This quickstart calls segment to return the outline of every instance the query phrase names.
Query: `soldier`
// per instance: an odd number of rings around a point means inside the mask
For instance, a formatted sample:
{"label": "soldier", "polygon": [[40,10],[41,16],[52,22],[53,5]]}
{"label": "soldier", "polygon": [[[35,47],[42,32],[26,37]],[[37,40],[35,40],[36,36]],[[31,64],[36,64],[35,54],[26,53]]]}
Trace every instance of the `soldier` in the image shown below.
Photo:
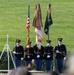
{"label": "soldier", "polygon": [[46,69],[48,71],[50,71],[52,63],[53,57],[53,47],[51,45],[51,40],[47,40],[47,42],[46,40],[47,44],[44,49],[44,56]]}
{"label": "soldier", "polygon": [[25,51],[26,53],[25,57],[26,63],[26,67],[27,65],[28,70],[32,70],[32,61],[34,53],[34,51],[32,47],[31,46],[31,41],[30,44],[26,47]]}
{"label": "soldier", "polygon": [[34,58],[36,66],[36,70],[39,71],[43,70],[42,69],[42,62],[44,51],[44,49],[42,45],[40,49],[37,47],[37,43],[36,46],[35,44],[33,48],[34,50]]}
{"label": "soldier", "polygon": [[54,50],[56,55],[57,65],[57,66],[59,73],[62,73],[63,71],[63,69],[64,57],[66,57],[66,47],[63,43],[62,45],[62,38],[58,38],[58,42],[57,40],[58,43],[56,47],[55,45],[55,50]]}
{"label": "soldier", "polygon": [[24,51],[23,46],[20,45],[21,40],[17,39],[16,42],[16,44],[13,50],[14,58],[14,60],[16,68],[20,66],[21,66],[21,60],[23,59],[24,55]]}
{"label": "soldier", "polygon": [[41,43],[43,39],[42,34],[42,26],[43,28],[42,20],[41,9],[40,4],[36,4],[35,11],[35,12],[32,25],[35,27],[36,39],[36,45],[32,48],[34,48],[35,56],[34,55],[35,58],[36,70],[41,71],[42,69],[42,65],[43,51],[43,46],[41,46]]}

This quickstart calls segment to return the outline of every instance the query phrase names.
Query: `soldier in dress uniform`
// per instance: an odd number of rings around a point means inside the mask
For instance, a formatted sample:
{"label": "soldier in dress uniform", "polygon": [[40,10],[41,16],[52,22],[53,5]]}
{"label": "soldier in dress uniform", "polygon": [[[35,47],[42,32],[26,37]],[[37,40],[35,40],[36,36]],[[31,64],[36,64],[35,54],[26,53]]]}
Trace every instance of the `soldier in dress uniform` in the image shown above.
{"label": "soldier in dress uniform", "polygon": [[50,71],[51,69],[52,62],[53,58],[53,47],[51,45],[51,40],[47,40],[47,42],[46,40],[47,44],[44,48],[44,57],[45,63],[46,71]]}
{"label": "soldier in dress uniform", "polygon": [[28,69],[28,70],[32,70],[32,61],[34,53],[34,51],[32,47],[31,46],[31,41],[30,44],[25,48],[26,56],[25,54],[26,65]]}
{"label": "soldier in dress uniform", "polygon": [[39,71],[43,70],[42,69],[42,62],[44,51],[44,47],[42,45],[40,49],[37,47],[37,43],[36,46],[35,44],[33,48],[34,50],[34,58],[36,66],[36,70]]}
{"label": "soldier in dress uniform", "polygon": [[21,60],[23,59],[24,55],[24,50],[23,46],[20,45],[21,40],[17,39],[16,42],[16,44],[13,50],[14,58],[14,60],[16,68],[20,66],[21,66]]}
{"label": "soldier in dress uniform", "polygon": [[59,73],[62,73],[63,71],[63,67],[64,59],[66,56],[66,47],[63,43],[62,45],[62,38],[58,38],[57,42],[58,42],[57,46],[55,46],[54,52],[55,50],[56,57],[55,57],[57,61],[57,66]]}

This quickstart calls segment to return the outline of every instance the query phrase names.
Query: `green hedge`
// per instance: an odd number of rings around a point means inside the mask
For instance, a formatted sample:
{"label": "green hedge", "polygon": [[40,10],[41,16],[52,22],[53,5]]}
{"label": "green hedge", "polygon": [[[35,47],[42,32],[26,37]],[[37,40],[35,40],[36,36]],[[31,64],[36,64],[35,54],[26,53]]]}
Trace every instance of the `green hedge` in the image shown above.
{"label": "green hedge", "polygon": [[[2,58],[0,60],[0,70],[7,70],[8,68],[8,63],[7,52],[4,52]],[[11,61],[11,56],[9,56],[10,60],[10,69],[13,69],[14,68],[12,60]],[[25,67],[25,61],[23,59],[22,63]],[[1,51],[0,54],[1,56]]]}
{"label": "green hedge", "polygon": [[[7,70],[8,68],[8,63],[7,52],[4,52],[2,57],[0,61],[0,70]],[[13,69],[14,68],[13,63],[11,59],[11,56],[10,59],[10,69]],[[45,67],[44,62],[43,60],[43,64],[42,68],[43,66],[42,70],[46,70],[45,69],[44,65]],[[25,66],[25,60],[22,60],[22,65]],[[35,66],[36,67],[34,63],[32,66],[33,70],[35,70]],[[1,56],[1,51],[0,54]]]}

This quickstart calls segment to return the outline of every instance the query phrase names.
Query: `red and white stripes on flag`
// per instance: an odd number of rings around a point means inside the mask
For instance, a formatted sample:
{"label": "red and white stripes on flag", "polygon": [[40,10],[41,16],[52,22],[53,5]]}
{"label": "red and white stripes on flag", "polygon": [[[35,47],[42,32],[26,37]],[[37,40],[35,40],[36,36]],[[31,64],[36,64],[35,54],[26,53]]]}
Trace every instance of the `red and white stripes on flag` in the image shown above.
{"label": "red and white stripes on flag", "polygon": [[28,35],[26,45],[26,47],[28,47],[30,43],[30,20],[31,19],[27,18],[26,27],[27,32],[28,30]]}
{"label": "red and white stripes on flag", "polygon": [[36,36],[36,43],[38,48],[41,49],[41,43],[43,39],[42,34],[42,30],[37,28],[35,28]]}
{"label": "red and white stripes on flag", "polygon": [[31,19],[27,18],[26,27],[27,32],[30,28],[30,20]]}

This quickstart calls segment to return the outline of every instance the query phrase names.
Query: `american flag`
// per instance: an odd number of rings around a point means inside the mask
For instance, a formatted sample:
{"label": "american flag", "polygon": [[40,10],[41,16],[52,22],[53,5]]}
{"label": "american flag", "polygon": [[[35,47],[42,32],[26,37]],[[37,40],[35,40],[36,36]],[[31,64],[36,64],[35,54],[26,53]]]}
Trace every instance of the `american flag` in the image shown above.
{"label": "american flag", "polygon": [[27,40],[26,43],[26,47],[29,46],[30,42],[30,5],[28,5],[28,17],[26,23],[26,29],[28,32]]}
{"label": "american flag", "polygon": [[27,32],[30,28],[30,20],[31,19],[27,18],[26,27]]}

